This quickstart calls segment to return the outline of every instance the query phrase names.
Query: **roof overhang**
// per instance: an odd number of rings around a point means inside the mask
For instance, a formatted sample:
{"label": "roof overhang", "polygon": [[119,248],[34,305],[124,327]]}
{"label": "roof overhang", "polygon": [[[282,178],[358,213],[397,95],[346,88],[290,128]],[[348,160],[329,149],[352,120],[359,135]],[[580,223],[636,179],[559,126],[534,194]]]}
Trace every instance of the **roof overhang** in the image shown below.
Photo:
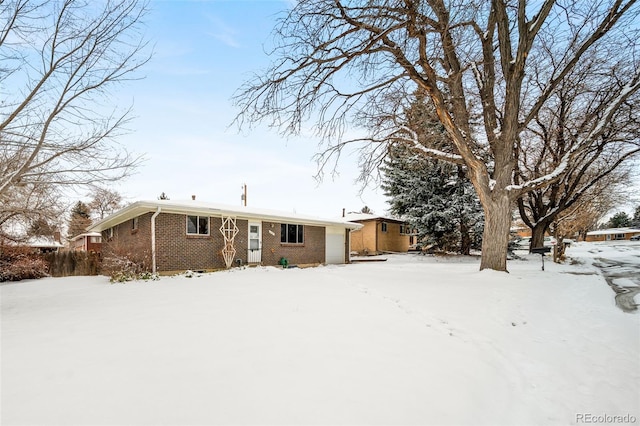
{"label": "roof overhang", "polygon": [[103,235],[99,232],[86,232],[88,233],[83,233],[73,237],[68,241],[75,241],[85,237],[95,237]]}
{"label": "roof overhang", "polygon": [[160,200],[156,201],[138,201],[93,224],[86,229],[90,232],[101,232],[126,221],[147,213],[156,212],[175,214],[196,215],[215,217],[231,216],[238,219],[253,220],[263,220],[277,222],[294,222],[298,224],[317,226],[337,226],[352,230],[359,229],[364,225],[351,222],[334,220],[269,210],[196,202],[174,202],[170,200]]}

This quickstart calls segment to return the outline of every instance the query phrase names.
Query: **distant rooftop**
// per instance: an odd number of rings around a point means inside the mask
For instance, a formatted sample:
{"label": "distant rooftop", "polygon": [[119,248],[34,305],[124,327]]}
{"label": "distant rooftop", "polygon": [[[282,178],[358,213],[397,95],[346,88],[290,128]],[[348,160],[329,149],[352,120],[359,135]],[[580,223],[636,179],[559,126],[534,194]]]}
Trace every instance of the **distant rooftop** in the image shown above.
{"label": "distant rooftop", "polygon": [[640,233],[640,228],[635,228],[626,227],[622,228],[614,228],[604,229],[593,231],[587,232],[587,235],[608,235],[612,234],[633,233]]}
{"label": "distant rooftop", "polygon": [[404,220],[402,219],[379,215],[364,213],[351,212],[346,214],[343,219],[350,222],[357,222],[369,220],[380,220],[394,222],[404,222]]}

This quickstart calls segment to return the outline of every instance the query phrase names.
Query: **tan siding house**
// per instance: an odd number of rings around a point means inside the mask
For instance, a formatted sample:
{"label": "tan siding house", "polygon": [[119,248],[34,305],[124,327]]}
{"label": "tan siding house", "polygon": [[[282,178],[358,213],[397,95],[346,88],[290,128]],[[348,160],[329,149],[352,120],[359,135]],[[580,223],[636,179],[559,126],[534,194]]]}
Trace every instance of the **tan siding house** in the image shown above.
{"label": "tan siding house", "polygon": [[351,250],[360,254],[376,254],[384,252],[407,252],[409,249],[411,236],[407,226],[404,221],[398,219],[361,213],[350,213],[345,215],[345,219],[351,222],[361,224],[362,228],[351,232]]}

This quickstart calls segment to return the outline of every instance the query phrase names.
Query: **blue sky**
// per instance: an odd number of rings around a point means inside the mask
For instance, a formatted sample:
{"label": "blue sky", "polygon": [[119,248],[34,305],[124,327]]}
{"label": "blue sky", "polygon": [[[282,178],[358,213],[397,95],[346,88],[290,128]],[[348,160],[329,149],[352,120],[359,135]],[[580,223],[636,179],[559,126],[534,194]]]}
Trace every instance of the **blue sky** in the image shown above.
{"label": "blue sky", "polygon": [[[375,213],[382,214],[389,207],[381,189],[368,188],[360,195],[361,185],[355,182],[358,158],[356,153],[344,152],[338,165],[339,177],[333,178],[328,174],[322,182],[315,181],[317,167],[312,157],[318,152],[318,140],[305,136],[285,139],[272,130],[262,127],[240,132],[231,124],[237,112],[230,99],[245,80],[269,65],[268,48],[277,17],[285,12],[293,0],[150,0],[151,11],[146,20],[148,41],[154,46],[154,57],[142,70],[145,79],[130,82],[117,94],[124,106],[133,104],[135,120],[129,125],[131,132],[118,140],[129,149],[145,155],[147,159],[134,176],[114,186],[129,201],[155,199],[163,191],[173,200],[186,200],[195,194],[200,201],[240,205],[243,183],[248,185],[248,205],[258,208],[266,208],[329,217],[340,216],[343,207],[352,212],[368,205]],[[633,196],[633,201],[619,208],[631,212],[638,200]]]}
{"label": "blue sky", "polygon": [[145,79],[128,83],[118,95],[123,103],[133,103],[135,120],[128,126],[132,132],[118,140],[129,149],[146,155],[147,160],[134,176],[117,185],[116,189],[129,201],[155,199],[163,191],[173,200],[189,199],[193,193],[202,201],[240,205],[241,186],[246,183],[248,187],[248,204],[254,207],[332,217],[340,215],[343,207],[352,212],[367,205],[377,213],[383,213],[388,207],[382,191],[371,188],[360,195],[360,185],[354,182],[357,175],[357,155],[344,155],[338,167],[340,177],[332,179],[329,175],[320,183],[314,179],[318,167],[312,158],[318,149],[318,141],[308,137],[284,138],[272,130],[261,128],[239,132],[235,126],[230,126],[237,112],[230,99],[243,82],[269,65],[270,59],[266,53],[277,16],[286,10],[291,2],[282,0],[227,1],[217,0],[203,1],[151,0],[151,12],[147,19],[147,38],[154,46],[154,56],[143,72]]}

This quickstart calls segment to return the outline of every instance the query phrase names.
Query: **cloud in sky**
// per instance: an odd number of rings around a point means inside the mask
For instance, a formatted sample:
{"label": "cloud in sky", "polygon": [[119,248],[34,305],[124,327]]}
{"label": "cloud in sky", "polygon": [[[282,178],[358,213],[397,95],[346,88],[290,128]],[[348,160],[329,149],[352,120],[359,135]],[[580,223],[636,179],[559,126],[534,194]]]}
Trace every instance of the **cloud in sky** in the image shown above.
{"label": "cloud in sky", "polygon": [[237,48],[241,47],[240,43],[237,39],[237,32],[235,28],[225,23],[223,20],[216,16],[210,16],[207,17],[213,28],[209,31],[207,31],[207,34],[220,42],[228,47]]}

